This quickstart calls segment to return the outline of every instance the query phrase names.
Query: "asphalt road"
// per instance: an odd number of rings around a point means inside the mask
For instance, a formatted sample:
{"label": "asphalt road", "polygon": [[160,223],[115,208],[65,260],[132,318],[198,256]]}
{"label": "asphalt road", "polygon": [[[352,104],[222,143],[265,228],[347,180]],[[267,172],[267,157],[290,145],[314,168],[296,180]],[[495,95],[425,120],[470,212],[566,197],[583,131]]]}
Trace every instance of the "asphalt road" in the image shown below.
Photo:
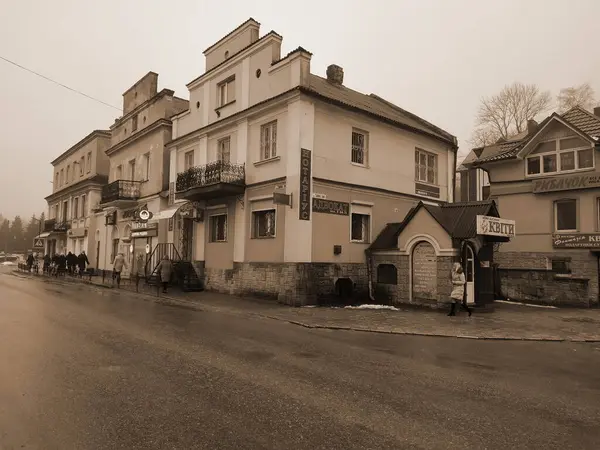
{"label": "asphalt road", "polygon": [[596,449],[600,447],[600,344],[498,342],[400,336],[307,329],[276,321],[162,305],[127,294],[83,286],[61,286],[0,273],[0,449],[286,449]]}

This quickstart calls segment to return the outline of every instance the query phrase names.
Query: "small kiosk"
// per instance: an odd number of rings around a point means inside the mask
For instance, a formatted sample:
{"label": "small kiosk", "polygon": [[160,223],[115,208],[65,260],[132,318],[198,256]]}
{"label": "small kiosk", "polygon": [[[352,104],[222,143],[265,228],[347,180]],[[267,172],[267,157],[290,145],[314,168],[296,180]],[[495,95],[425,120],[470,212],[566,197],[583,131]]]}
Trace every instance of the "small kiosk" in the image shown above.
{"label": "small kiosk", "polygon": [[403,222],[388,224],[371,245],[367,253],[373,285],[372,294],[377,302],[392,304],[414,304],[437,308],[447,306],[452,288],[451,277],[452,263],[461,262],[466,276],[465,301],[479,309],[492,309],[495,298],[495,282],[494,251],[500,243],[508,241],[515,234],[515,221],[500,218],[494,201],[472,202],[437,205],[420,202],[409,212]]}

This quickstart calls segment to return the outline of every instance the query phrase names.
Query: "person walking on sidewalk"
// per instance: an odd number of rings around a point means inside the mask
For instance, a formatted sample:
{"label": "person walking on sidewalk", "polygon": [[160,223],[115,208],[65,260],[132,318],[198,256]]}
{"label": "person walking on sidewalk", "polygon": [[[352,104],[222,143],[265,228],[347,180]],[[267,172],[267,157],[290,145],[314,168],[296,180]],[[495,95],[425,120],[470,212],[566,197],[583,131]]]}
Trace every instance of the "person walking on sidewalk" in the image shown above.
{"label": "person walking on sidewalk", "polygon": [[469,316],[471,316],[472,312],[470,308],[466,304],[466,302],[463,302],[464,294],[464,289],[466,282],[462,267],[460,263],[456,262],[453,266],[451,276],[453,288],[450,296],[451,298],[451,309],[448,316],[455,316],[456,314],[457,305],[464,309],[468,312]]}
{"label": "person walking on sidewalk", "polygon": [[171,277],[172,271],[172,263],[167,254],[165,254],[163,258],[157,267],[156,271],[157,271],[161,281],[163,288],[163,293],[167,293],[167,288]]}
{"label": "person walking on sidewalk", "polygon": [[118,289],[120,287],[121,277],[121,273],[124,267],[127,268],[127,265],[123,253],[118,253],[113,262],[113,285],[116,279]]}
{"label": "person walking on sidewalk", "polygon": [[85,252],[86,251],[82,251],[78,257],[79,274],[81,277],[85,273],[86,267],[88,264],[89,266],[89,261]]}

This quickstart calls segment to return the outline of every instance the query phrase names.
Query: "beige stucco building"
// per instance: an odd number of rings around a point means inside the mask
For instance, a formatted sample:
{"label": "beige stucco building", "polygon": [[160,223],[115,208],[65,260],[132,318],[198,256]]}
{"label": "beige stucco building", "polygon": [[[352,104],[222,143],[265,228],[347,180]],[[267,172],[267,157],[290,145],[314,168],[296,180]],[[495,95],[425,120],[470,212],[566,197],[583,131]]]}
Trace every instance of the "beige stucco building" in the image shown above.
{"label": "beige stucco building", "polygon": [[100,201],[102,188],[108,180],[109,160],[104,151],[110,146],[110,132],[106,130],[95,130],[62,154],[51,163],[53,167],[53,193],[45,198],[48,204],[47,220],[44,225],[44,232],[40,236],[45,242],[45,253],[52,255],[57,253],[64,254],[71,252],[78,254],[85,250],[92,267],[98,267],[99,245],[95,238],[98,227],[98,220],[93,209]]}
{"label": "beige stucco building", "polygon": [[157,218],[169,221],[167,236],[181,258],[192,261],[210,289],[237,294],[249,293],[273,297],[290,304],[304,304],[340,290],[339,279],[350,280],[354,290],[365,291],[368,279],[365,252],[379,232],[390,222],[400,222],[421,199],[435,204],[453,201],[457,138],[374,94],[362,94],[345,86],[343,68],[330,64],[324,77],[311,73],[311,53],[300,47],[282,56],[282,36],[272,31],[260,37],[260,24],[250,19],[204,51],[207,71],[189,83],[189,108],[173,117],[173,140],[166,145],[170,156],[168,205]]}
{"label": "beige stucco building", "polygon": [[500,265],[503,294],[511,298],[548,303],[587,305],[598,304],[599,295],[600,209],[600,174],[598,170],[600,145],[600,108],[596,108],[594,113],[576,107],[563,114],[553,114],[539,124],[530,121],[528,130],[520,135],[474,151],[478,152],[467,167],[484,169],[489,174],[491,198],[496,200],[501,215],[516,220],[516,236],[512,241],[501,246],[495,258]]}
{"label": "beige stucco building", "polygon": [[174,96],[174,91],[167,89],[158,90],[158,74],[150,71],[123,94],[123,116],[117,119],[110,129],[110,146],[105,150],[109,161],[108,183],[103,189],[98,204],[98,218],[103,223],[96,233],[96,241],[101,242],[99,255],[99,268],[111,270],[115,255],[122,251],[129,265],[124,277],[132,270],[143,272],[147,257],[147,248],[154,249],[158,243],[166,242],[166,221],[157,221],[138,230],[136,220],[136,213],[142,209],[157,213],[166,206],[169,168],[169,159],[164,146],[171,140],[171,116],[187,109],[188,101]]}

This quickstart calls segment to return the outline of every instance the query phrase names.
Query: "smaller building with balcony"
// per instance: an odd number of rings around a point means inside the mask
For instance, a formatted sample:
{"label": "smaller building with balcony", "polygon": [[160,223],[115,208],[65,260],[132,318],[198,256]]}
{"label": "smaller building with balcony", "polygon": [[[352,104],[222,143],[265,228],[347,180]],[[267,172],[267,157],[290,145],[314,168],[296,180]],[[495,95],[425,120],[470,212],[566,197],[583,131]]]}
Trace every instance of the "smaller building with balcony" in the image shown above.
{"label": "smaller building with balcony", "polygon": [[110,132],[106,130],[95,130],[72,147],[63,153],[52,162],[53,170],[53,192],[45,198],[48,204],[47,219],[44,224],[44,232],[39,236],[46,242],[45,251],[49,255],[72,253],[78,254],[85,250],[92,267],[97,267],[99,255],[97,237],[97,221],[93,209],[100,203],[102,190],[108,180],[109,160],[104,151],[110,146]]}
{"label": "smaller building with balcony", "polygon": [[138,210],[145,209],[156,215],[167,202],[169,160],[165,152],[165,146],[171,139],[172,116],[188,108],[188,101],[175,96],[173,91],[169,89],[158,90],[158,74],[149,72],[123,93],[123,116],[116,119],[111,127],[110,144],[105,153],[109,160],[108,183],[103,187],[96,215],[101,225],[99,240],[103,243],[100,249],[99,268],[111,270],[115,256],[119,253],[124,253],[129,270],[143,271],[146,257],[146,245],[153,249],[159,242],[166,242],[167,222],[153,225],[143,232],[136,230],[136,219]]}

